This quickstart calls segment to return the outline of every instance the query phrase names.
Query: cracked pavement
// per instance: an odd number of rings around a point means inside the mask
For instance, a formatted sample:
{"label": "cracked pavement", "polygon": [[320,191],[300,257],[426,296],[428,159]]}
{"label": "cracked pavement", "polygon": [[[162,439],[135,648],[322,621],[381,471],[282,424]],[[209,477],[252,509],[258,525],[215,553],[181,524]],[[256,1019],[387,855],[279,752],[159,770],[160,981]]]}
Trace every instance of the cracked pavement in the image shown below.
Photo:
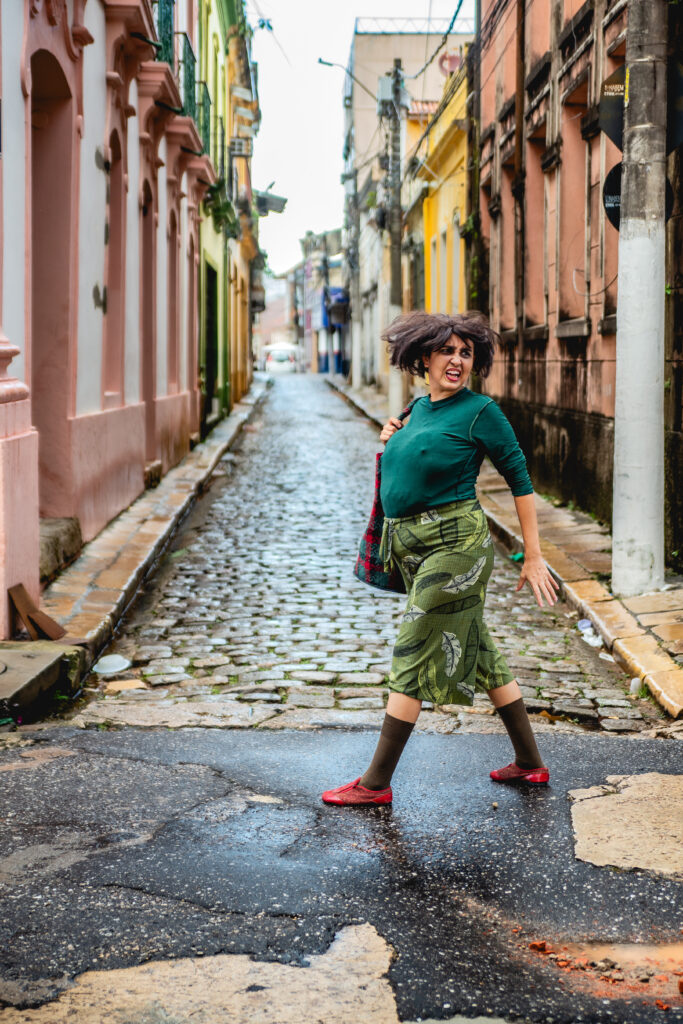
{"label": "cracked pavement", "polygon": [[[66,714],[0,737],[0,1007],[2,1024],[100,1024],[181,1024],[452,1020],[484,1018],[563,1023],[683,1020],[676,975],[668,961],[644,980],[591,966],[592,943],[614,952],[644,942],[675,957],[680,945],[681,874],[661,874],[654,860],[624,871],[607,856],[602,867],[576,857],[570,793],[602,786],[606,799],[640,789],[610,778],[680,777],[680,743],[647,737],[663,720],[651,701],[628,698],[619,670],[583,643],[565,606],[542,610],[512,594],[518,573],[499,550],[487,607],[490,628],[518,671],[552,775],[549,789],[530,791],[493,785],[487,771],[510,759],[508,740],[487,707],[427,709],[398,767],[393,808],[346,811],[321,805],[319,792],[358,773],[372,753],[385,699],[385,678],[400,600],[369,591],[351,577],[354,552],[370,504],[376,432],[317,378],[296,376],[278,381],[265,406],[183,528],[112,647],[134,663],[121,677],[98,684],[93,676],[79,705]],[[577,944],[589,951],[585,965],[563,966]]]}

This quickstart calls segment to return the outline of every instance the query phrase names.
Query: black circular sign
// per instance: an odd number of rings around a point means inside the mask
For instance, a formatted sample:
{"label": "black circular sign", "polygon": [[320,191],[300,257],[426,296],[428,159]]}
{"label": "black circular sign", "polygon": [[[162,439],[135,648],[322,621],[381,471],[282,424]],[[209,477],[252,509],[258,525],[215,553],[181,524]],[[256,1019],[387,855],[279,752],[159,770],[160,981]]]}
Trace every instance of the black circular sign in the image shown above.
{"label": "black circular sign", "polygon": [[[608,173],[603,184],[603,203],[607,218],[617,231],[619,230],[620,220],[622,166],[622,162],[618,162]],[[673,211],[674,199],[673,189],[667,178],[665,189],[665,220],[669,219]]]}
{"label": "black circular sign", "polygon": [[622,163],[619,162],[609,171],[605,179],[603,189],[603,203],[608,221],[619,231],[620,217],[621,192]]}

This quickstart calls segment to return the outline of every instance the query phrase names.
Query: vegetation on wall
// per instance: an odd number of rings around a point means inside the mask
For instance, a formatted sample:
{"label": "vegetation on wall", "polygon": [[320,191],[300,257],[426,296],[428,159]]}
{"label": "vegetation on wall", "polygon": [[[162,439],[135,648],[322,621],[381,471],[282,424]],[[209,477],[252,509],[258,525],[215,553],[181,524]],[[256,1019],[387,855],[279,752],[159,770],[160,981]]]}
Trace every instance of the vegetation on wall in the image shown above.
{"label": "vegetation on wall", "polygon": [[217,232],[223,230],[227,237],[238,238],[240,233],[239,222],[233,205],[227,193],[225,178],[220,178],[208,188],[204,200],[204,209],[211,214],[214,227]]}

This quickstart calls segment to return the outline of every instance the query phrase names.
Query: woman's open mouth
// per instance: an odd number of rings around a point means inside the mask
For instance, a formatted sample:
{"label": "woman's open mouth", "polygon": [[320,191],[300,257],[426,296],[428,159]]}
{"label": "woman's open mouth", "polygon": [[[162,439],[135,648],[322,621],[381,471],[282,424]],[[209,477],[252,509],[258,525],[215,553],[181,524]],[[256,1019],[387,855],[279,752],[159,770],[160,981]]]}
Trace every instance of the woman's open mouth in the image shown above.
{"label": "woman's open mouth", "polygon": [[447,370],[446,373],[446,379],[452,383],[456,383],[460,381],[461,377],[461,371],[457,370]]}

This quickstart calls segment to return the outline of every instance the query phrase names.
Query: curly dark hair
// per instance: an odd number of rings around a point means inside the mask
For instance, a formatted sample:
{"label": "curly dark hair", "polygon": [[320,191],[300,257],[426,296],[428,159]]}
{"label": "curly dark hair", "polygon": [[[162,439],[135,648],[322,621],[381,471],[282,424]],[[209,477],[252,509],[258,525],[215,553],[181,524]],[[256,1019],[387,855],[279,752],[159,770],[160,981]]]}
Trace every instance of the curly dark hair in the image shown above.
{"label": "curly dark hair", "polygon": [[420,377],[426,376],[423,357],[437,351],[447,343],[453,334],[472,343],[474,351],[473,372],[482,377],[488,377],[493,361],[495,341],[501,338],[490,326],[485,316],[476,310],[458,314],[430,313],[422,311],[413,311],[399,316],[383,331],[381,337],[388,343],[391,365]]}

